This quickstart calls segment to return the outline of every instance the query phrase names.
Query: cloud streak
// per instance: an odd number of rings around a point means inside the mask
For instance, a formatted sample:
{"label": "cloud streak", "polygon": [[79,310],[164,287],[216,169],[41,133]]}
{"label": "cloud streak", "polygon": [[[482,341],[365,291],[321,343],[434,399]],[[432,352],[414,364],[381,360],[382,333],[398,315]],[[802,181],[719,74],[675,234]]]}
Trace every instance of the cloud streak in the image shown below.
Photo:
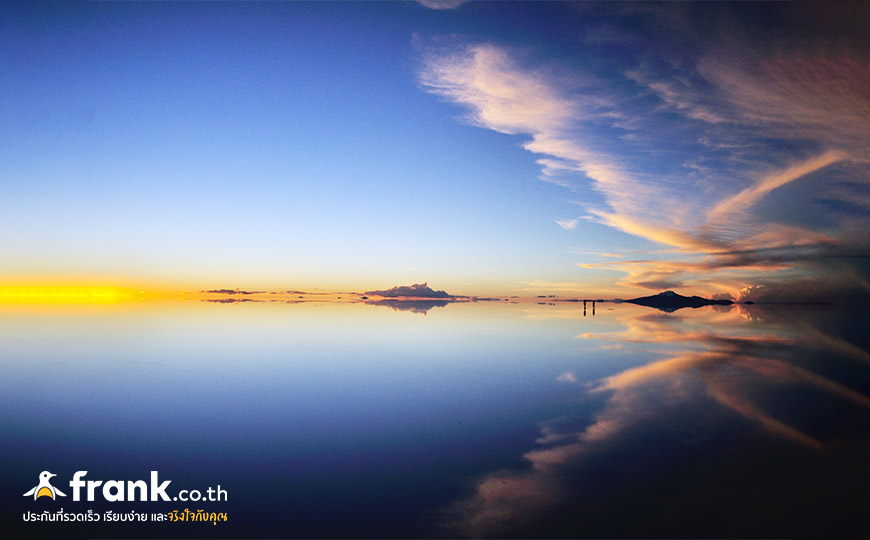
{"label": "cloud streak", "polygon": [[439,10],[448,10],[455,9],[470,0],[417,0],[418,3],[430,9]]}
{"label": "cloud streak", "polygon": [[867,83],[870,78],[870,66],[862,54],[847,51],[834,55],[820,50],[808,52],[780,53],[760,58],[756,56],[741,62],[721,53],[704,58],[699,62],[698,71],[709,81],[724,92],[727,100],[738,113],[740,122],[762,125],[774,135],[788,139],[800,138],[810,140],[848,152],[863,160],[870,158],[867,142],[870,135],[870,94]]}
{"label": "cloud streak", "polygon": [[[580,202],[587,214],[579,219],[556,219],[563,230],[578,231],[585,220],[596,222],[650,242],[655,256],[605,267],[627,273],[621,284],[641,288],[688,286],[704,292],[732,294],[770,279],[770,274],[822,272],[818,264],[811,268],[803,262],[836,245],[850,251],[870,250],[870,241],[864,234],[856,245],[844,246],[847,227],[858,228],[856,215],[870,211],[870,200],[859,195],[870,187],[870,90],[870,63],[850,49],[838,54],[815,50],[746,53],[739,45],[707,50],[693,58],[668,63],[652,61],[624,68],[618,80],[606,84],[593,74],[532,59],[531,53],[484,42],[433,48],[425,55],[420,75],[422,88],[466,109],[466,121],[489,130],[526,138],[521,147],[536,155],[542,179],[575,191],[585,177],[605,202]],[[787,208],[796,198],[807,211],[800,214]],[[581,268],[604,269],[605,265],[580,262]],[[662,137],[677,137],[674,145]]]}
{"label": "cloud streak", "polygon": [[530,152],[544,156],[538,160],[543,179],[568,187],[572,184],[558,179],[562,173],[581,173],[594,182],[597,189],[607,195],[611,205],[622,208],[640,210],[645,196],[653,195],[654,187],[644,185],[621,170],[615,159],[584,144],[582,133],[578,134],[585,122],[611,114],[614,110],[602,99],[593,99],[588,93],[582,93],[580,81],[572,89],[561,89],[554,81],[560,77],[539,67],[523,67],[507,49],[490,44],[460,46],[450,53],[429,53],[419,78],[424,88],[466,108],[468,121],[478,126],[509,135],[524,135],[530,138],[521,146]]}
{"label": "cloud streak", "polygon": [[482,44],[461,48],[457,51],[437,56],[429,55],[420,77],[422,84],[428,89],[468,108],[471,121],[477,125],[506,134],[530,134],[534,140],[545,139],[565,128],[577,112],[576,105],[567,97],[559,94],[558,90],[545,82],[545,75],[534,71],[527,71],[519,67],[506,50],[492,45]]}
{"label": "cloud streak", "polygon": [[786,169],[761,178],[751,186],[730,197],[723,199],[714,206],[708,214],[708,220],[713,223],[733,219],[733,215],[739,215],[755,204],[771,191],[819,170],[839,161],[843,161],[849,157],[842,151],[829,151],[805,161],[792,165]]}

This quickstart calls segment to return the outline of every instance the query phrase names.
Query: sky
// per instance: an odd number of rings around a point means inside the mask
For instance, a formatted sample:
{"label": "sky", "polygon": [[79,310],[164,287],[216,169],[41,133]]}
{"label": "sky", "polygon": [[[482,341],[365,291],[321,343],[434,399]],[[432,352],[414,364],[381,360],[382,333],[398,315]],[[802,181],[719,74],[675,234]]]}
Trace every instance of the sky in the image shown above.
{"label": "sky", "polygon": [[417,2],[83,2],[3,4],[0,15],[0,271],[5,280],[110,280],[201,289],[237,288],[356,291],[425,282],[454,294],[582,294],[629,298],[666,290],[726,298],[800,300],[870,292],[870,44],[870,8],[854,2],[824,5],[802,2],[721,3],[471,2],[426,0]]}

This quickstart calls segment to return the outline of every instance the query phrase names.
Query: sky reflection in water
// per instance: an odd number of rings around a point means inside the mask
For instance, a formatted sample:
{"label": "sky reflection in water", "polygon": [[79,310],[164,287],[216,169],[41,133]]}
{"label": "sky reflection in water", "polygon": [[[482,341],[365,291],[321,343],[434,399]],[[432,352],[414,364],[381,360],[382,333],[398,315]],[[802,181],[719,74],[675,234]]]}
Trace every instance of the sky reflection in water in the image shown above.
{"label": "sky reflection in water", "polygon": [[[40,470],[48,469],[65,479],[81,468],[96,478],[140,478],[154,468],[179,486],[220,484],[230,492],[230,524],[209,534],[231,536],[390,536],[753,537],[860,536],[866,532],[860,488],[870,477],[866,456],[870,419],[870,357],[858,316],[828,307],[767,306],[688,309],[669,314],[637,306],[599,303],[594,317],[577,304],[479,303],[424,306],[247,303],[230,305],[189,302],[133,309],[104,306],[65,312],[4,310],[2,317],[2,408],[7,459],[17,464],[8,484],[26,491]],[[3,496],[12,523],[34,505],[15,490]],[[63,501],[66,509],[88,504]]]}

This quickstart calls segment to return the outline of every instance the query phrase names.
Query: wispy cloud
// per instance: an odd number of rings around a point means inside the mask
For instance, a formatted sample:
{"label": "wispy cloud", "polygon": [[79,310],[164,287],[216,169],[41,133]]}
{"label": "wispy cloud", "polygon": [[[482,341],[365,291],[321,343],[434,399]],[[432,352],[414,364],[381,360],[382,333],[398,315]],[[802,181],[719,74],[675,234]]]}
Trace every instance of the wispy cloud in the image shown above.
{"label": "wispy cloud", "polygon": [[785,169],[758,179],[755,183],[736,194],[719,201],[708,213],[709,222],[714,223],[731,220],[740,215],[770,192],[778,188],[839,161],[847,159],[848,155],[840,151],[828,151],[822,154],[792,165]]}
{"label": "wispy cloud", "polygon": [[467,2],[470,0],[417,0],[418,3],[430,9],[443,10],[455,9]]}
{"label": "wispy cloud", "polygon": [[705,57],[698,63],[698,71],[721,91],[737,113],[740,122],[764,126],[770,134],[787,140],[804,139],[847,152],[862,160],[870,159],[870,149],[867,144],[870,133],[870,94],[867,90],[867,82],[870,78],[870,66],[863,54],[844,51],[835,55],[820,49],[811,52],[780,53],[763,56],[752,55],[741,60],[725,53],[719,53]]}
{"label": "wispy cloud", "polygon": [[[622,71],[623,85],[605,87],[577,69],[566,73],[551,65],[528,60],[529,53],[485,43],[429,51],[419,78],[424,88],[466,108],[468,122],[502,133],[528,137],[521,147],[535,154],[544,180],[573,190],[584,176],[604,198],[605,205],[585,203],[586,217],[555,220],[564,229],[576,229],[585,218],[672,249],[670,254],[616,264],[578,263],[582,268],[609,268],[627,272],[621,284],[647,288],[724,286],[714,292],[736,295],[740,289],[759,283],[761,276],[800,268],[804,261],[843,243],[842,223],[852,223],[869,201],[857,196],[870,186],[866,167],[855,169],[854,165],[870,162],[870,96],[865,89],[870,67],[853,55],[782,55],[749,59],[733,51],[710,52],[689,65],[673,63],[665,69],[646,64]],[[761,204],[784,206],[793,197],[826,197],[826,213],[815,216],[776,217]],[[835,168],[852,167],[836,189],[822,190],[821,183]],[[655,97],[654,103],[632,97],[632,87]],[[819,183],[817,190],[787,191],[787,186]],[[662,133],[682,137],[673,148],[660,139]],[[622,143],[622,139],[636,140],[633,147]],[[858,242],[870,248],[867,237]]]}
{"label": "wispy cloud", "polygon": [[572,383],[573,384],[577,383],[578,380],[575,374],[571,372],[565,372],[556,377],[556,382]]}
{"label": "wispy cloud", "polygon": [[428,89],[468,108],[470,112],[469,118],[476,124],[502,133],[513,134],[530,134],[535,139],[546,139],[566,128],[578,112],[575,103],[556,88],[546,82],[546,75],[539,71],[521,68],[505,49],[486,44],[461,47],[457,50],[440,54],[430,54],[421,74],[421,81]]}
{"label": "wispy cloud", "polygon": [[579,222],[579,219],[559,219],[555,221],[560,227],[566,230],[571,230],[575,229]]}
{"label": "wispy cloud", "polygon": [[613,112],[605,101],[580,91],[580,81],[570,88],[561,88],[558,82],[561,77],[540,67],[524,67],[507,49],[490,44],[464,45],[449,52],[434,52],[427,56],[420,78],[424,87],[430,91],[448,98],[468,110],[468,120],[476,125],[505,134],[529,136],[529,140],[522,145],[527,151],[545,156],[539,159],[544,179],[566,186],[571,184],[557,179],[559,175],[566,172],[581,173],[593,181],[597,189],[608,195],[611,205],[640,209],[644,192],[650,197],[655,189],[632,178],[620,169],[617,160],[584,144],[582,130],[585,123]]}
{"label": "wispy cloud", "polygon": [[723,116],[712,110],[704,101],[702,90],[693,85],[684,77],[674,77],[669,79],[659,78],[644,69],[638,68],[625,73],[626,77],[647,88],[660,98],[665,106],[692,119],[714,124],[726,121]]}

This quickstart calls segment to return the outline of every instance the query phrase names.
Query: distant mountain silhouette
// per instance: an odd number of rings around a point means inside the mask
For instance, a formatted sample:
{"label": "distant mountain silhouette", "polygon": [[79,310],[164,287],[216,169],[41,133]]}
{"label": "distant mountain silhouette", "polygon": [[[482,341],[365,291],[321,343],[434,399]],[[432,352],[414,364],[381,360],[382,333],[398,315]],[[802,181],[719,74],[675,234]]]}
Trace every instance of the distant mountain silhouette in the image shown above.
{"label": "distant mountain silhouette", "polygon": [[410,286],[397,286],[387,290],[366,291],[365,294],[371,296],[378,296],[386,298],[438,298],[449,299],[455,297],[442,290],[436,291],[428,287],[428,283],[414,284]]}
{"label": "distant mountain silhouette", "polygon": [[698,296],[686,297],[669,290],[652,296],[636,298],[624,301],[627,302],[654,308],[670,313],[683,308],[696,308],[709,305],[732,305],[734,302],[730,300],[712,300],[703,298]]}
{"label": "distant mountain silhouette", "polygon": [[199,291],[203,293],[217,294],[244,295],[261,294],[266,291],[248,291],[236,289],[213,289],[210,290]]}

